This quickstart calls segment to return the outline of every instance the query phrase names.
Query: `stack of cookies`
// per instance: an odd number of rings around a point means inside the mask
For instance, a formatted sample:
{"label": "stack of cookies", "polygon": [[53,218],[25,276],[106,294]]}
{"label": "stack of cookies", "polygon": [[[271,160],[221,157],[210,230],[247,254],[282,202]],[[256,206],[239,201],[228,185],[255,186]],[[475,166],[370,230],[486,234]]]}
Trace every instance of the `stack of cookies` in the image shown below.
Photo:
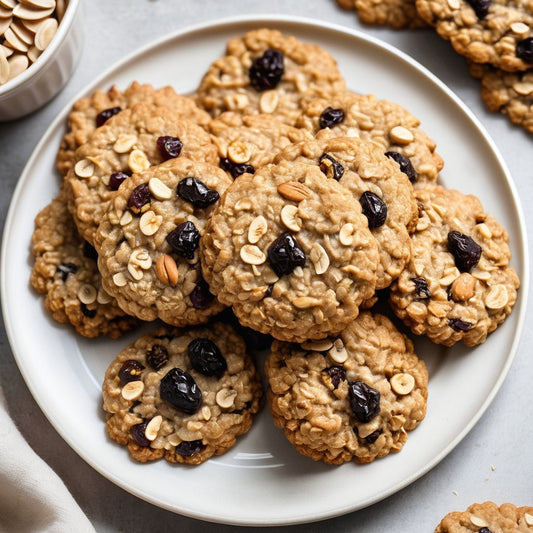
{"label": "stack of cookies", "polygon": [[337,0],[338,4],[345,9],[355,9],[363,23],[386,25],[396,29],[434,28],[438,35],[450,42],[456,52],[464,56],[468,61],[471,74],[481,80],[481,96],[489,111],[505,113],[511,121],[533,133],[533,6],[528,0],[388,0],[377,2],[370,0]]}
{"label": "stack of cookies", "polygon": [[102,387],[108,434],[141,462],[164,457],[167,461],[198,464],[229,449],[250,426],[264,396],[255,353],[250,355],[250,334],[269,343],[264,368],[267,401],[274,421],[300,453],[333,465],[353,460],[365,464],[400,449],[425,416],[429,374],[409,337],[393,324],[398,317],[415,334],[450,347],[460,340],[470,347],[481,343],[508,316],[516,300],[519,280],[511,267],[507,233],[476,198],[438,185],[443,162],[432,139],[419,127],[421,122],[398,104],[349,91],[333,57],[326,51],[266,27],[228,41],[226,53],[208,68],[194,95],[182,96],[169,87],[157,89],[134,82],[124,90],[98,91],[74,104],[56,162],[62,176],[59,194],[37,217],[33,241],[34,265],[31,284],[45,296],[45,306],[56,320],[70,323],[80,335],[117,337],[144,322],[156,322],[152,331],[124,348],[109,365]]}

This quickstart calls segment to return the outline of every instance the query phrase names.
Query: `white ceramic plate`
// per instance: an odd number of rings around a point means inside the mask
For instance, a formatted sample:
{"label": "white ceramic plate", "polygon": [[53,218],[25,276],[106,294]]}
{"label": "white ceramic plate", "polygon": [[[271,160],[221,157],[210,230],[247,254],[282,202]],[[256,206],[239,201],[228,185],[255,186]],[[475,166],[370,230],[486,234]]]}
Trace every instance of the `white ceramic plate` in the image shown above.
{"label": "white ceramic plate", "polygon": [[28,163],[13,197],[4,233],[1,286],[5,322],[15,357],[31,392],[55,428],[80,456],[106,477],[137,496],[169,510],[205,520],[246,525],[267,525],[306,522],[335,516],[365,507],[394,493],[434,467],[464,437],[490,404],[510,368],[523,323],[527,291],[528,261],[523,217],[512,182],[496,148],[476,119],[444,85],[409,57],[367,36],[349,30],[300,19],[269,17],[233,19],[182,31],[141,50],[111,70],[85,91],[109,87],[113,82],[125,88],[133,79],[159,86],[171,84],[182,93],[193,91],[209,64],[223,53],[226,40],[253,28],[269,26],[322,46],[338,60],[339,67],[352,91],[375,94],[401,104],[422,120],[422,127],[438,144],[438,150],[447,164],[441,176],[446,186],[478,194],[487,210],[495,215],[510,232],[514,264],[523,282],[514,313],[483,345],[471,351],[459,346],[449,350],[418,340],[416,348],[430,370],[428,413],[422,425],[411,434],[403,450],[367,465],[347,464],[338,468],[316,463],[294,451],[279,429],[275,429],[266,409],[261,413],[250,432],[228,453],[194,468],[159,462],[141,465],[131,460],[126,450],[107,439],[101,407],[101,384],[106,367],[125,344],[133,339],[132,335],[117,341],[81,339],[68,328],[54,323],[43,310],[42,300],[31,289],[28,281],[32,264],[30,244],[34,216],[57,193],[59,180],[54,170],[54,159],[65,125],[68,107],[49,128]]}

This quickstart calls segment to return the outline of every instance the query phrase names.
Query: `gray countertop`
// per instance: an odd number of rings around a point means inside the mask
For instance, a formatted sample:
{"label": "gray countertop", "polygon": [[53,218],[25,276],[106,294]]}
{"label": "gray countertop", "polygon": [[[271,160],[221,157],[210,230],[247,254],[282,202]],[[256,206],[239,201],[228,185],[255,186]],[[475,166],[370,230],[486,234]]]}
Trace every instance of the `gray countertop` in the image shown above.
{"label": "gray countertop", "polygon": [[[194,24],[240,14],[282,14],[306,16],[360,30],[391,44],[415,58],[449,86],[470,108],[490,133],[509,168],[522,202],[528,229],[533,228],[533,210],[530,202],[533,195],[533,136],[513,125],[502,115],[488,113],[480,99],[478,82],[468,75],[464,60],[453,52],[450,46],[431,31],[398,31],[361,25],[354,12],[341,11],[333,0],[266,0],[235,0],[224,2],[213,0],[88,0],[83,5],[84,46],[78,66],[66,87],[52,102],[30,116],[0,125],[0,197],[3,228],[13,190],[28,158],[49,124],[71,99],[105,69],[139,47],[167,34]],[[275,527],[275,531],[301,531],[382,533],[388,531],[413,532],[431,532],[446,512],[465,509],[470,503],[492,500],[498,503],[511,502],[520,505],[533,505],[533,430],[531,422],[533,360],[530,353],[533,337],[527,319],[516,357],[507,378],[492,404],[467,436],[446,458],[427,474],[396,494],[363,510],[318,523],[288,527]],[[76,454],[54,430],[32,397],[15,363],[4,328],[0,332],[0,380],[11,414],[30,445],[60,476],[99,532],[185,531],[189,532],[236,531],[237,527],[206,523],[174,514],[145,502],[116,486],[95,471]]]}

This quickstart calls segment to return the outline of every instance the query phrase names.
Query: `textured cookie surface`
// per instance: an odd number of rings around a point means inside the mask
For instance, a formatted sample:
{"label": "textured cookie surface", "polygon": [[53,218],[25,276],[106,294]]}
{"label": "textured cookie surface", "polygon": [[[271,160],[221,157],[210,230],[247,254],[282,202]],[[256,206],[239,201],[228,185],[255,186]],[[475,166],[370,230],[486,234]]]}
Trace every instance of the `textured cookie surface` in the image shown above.
{"label": "textured cookie surface", "polygon": [[[110,118],[107,123],[96,130],[89,140],[76,151],[73,165],[66,176],[69,198],[69,207],[79,231],[89,243],[94,243],[94,234],[103,214],[120,183],[113,180],[112,175],[119,172],[128,174],[140,172],[171,157],[187,157],[201,161],[217,163],[216,148],[211,142],[209,135],[198,125],[183,118],[182,115],[162,106],[138,104]],[[170,153],[163,150],[160,146],[162,139],[167,147],[170,138]]]}
{"label": "textured cookie surface", "polygon": [[251,426],[253,415],[259,411],[262,394],[262,385],[252,360],[246,352],[244,342],[228,324],[214,323],[208,327],[184,330],[162,329],[142,337],[122,350],[106,371],[103,386],[103,407],[107,414],[106,428],[110,437],[119,444],[127,446],[133,458],[141,462],[163,458],[172,463],[200,464],[214,455],[221,455],[234,445],[238,436],[248,431]]}
{"label": "textured cookie surface", "polygon": [[345,9],[355,9],[362,23],[370,25],[382,25],[389,26],[395,29],[415,29],[427,27],[427,23],[418,15],[415,4],[415,0],[337,0],[338,4]]}
{"label": "textured cookie surface", "polygon": [[426,410],[428,376],[425,364],[414,354],[412,342],[397,330],[388,318],[363,311],[339,336],[298,345],[274,341],[271,352],[265,363],[265,371],[269,382],[268,401],[276,425],[284,430],[286,436],[299,452],[316,460],[337,464],[353,460],[364,463],[401,450],[407,439],[407,432],[418,426],[425,416]]}
{"label": "textured cookie surface", "polygon": [[445,516],[435,530],[435,533],[462,533],[479,532],[484,533],[488,532],[513,533],[528,533],[533,531],[533,507],[524,506],[518,507],[510,503],[505,503],[500,506],[490,501],[480,503],[475,503],[468,507],[466,511],[460,511],[452,512]]}
{"label": "textured cookie surface", "polygon": [[68,131],[63,138],[57,156],[57,166],[62,174],[66,175],[73,163],[75,150],[89,139],[94,130],[119,111],[139,103],[168,107],[189,120],[204,126],[210,119],[209,115],[197,106],[192,98],[177,94],[173,88],[169,86],[156,89],[151,85],[134,82],[122,92],[115,84],[107,91],[97,90],[91,95],[75,102],[68,117],[67,126]]}
{"label": "textured cookie surface", "polygon": [[461,339],[468,347],[483,343],[487,337],[509,314],[516,300],[519,280],[514,270],[509,265],[511,254],[508,243],[509,236],[502,226],[489,214],[485,213],[477,197],[438,187],[425,190],[416,190],[416,197],[419,203],[420,216],[417,228],[412,237],[412,258],[406,269],[391,286],[390,301],[392,309],[411,329],[415,334],[424,334],[437,343],[450,346]]}
{"label": "textured cookie surface", "polygon": [[179,157],[130,176],[121,186],[103,218],[96,235],[96,245],[99,252],[99,268],[106,288],[128,312],[145,320],[160,319],[175,326],[203,323],[223,308],[210,292],[201,275],[198,248],[208,219],[223,192],[233,181],[225,172],[216,166]]}
{"label": "textured cookie surface", "polygon": [[355,138],[338,137],[329,139],[302,142],[290,145],[278,155],[277,160],[285,160],[296,161],[317,166],[329,177],[335,179],[352,193],[354,197],[361,205],[371,231],[379,246],[380,260],[377,272],[376,289],[382,289],[390,285],[393,279],[397,278],[411,257],[411,243],[408,230],[414,229],[418,215],[413,188],[406,175],[398,169],[398,164],[386,156],[380,146],[374,143]]}
{"label": "textured cookie surface", "polygon": [[408,158],[414,170],[410,177],[415,187],[435,182],[443,165],[441,157],[435,152],[436,144],[419,127],[420,121],[400,105],[384,100],[379,100],[375,95],[361,95],[344,91],[326,99],[305,100],[302,114],[297,121],[298,126],[307,129],[319,138],[345,136],[358,137],[365,140],[371,140],[381,145],[384,152],[396,152]]}
{"label": "textured cookie surface", "polygon": [[299,112],[299,103],[302,96],[309,93],[319,96],[325,96],[345,88],[345,81],[338,70],[336,62],[328,52],[315,45],[300,42],[296,37],[283,34],[276,30],[263,28],[246,33],[243,37],[233,39],[228,42],[225,56],[218,59],[208,69],[197,90],[197,101],[201,107],[216,116],[225,111],[238,111],[245,114],[268,113],[275,115],[282,121],[292,124]]}
{"label": "textured cookie surface", "polygon": [[456,51],[476,63],[489,63],[498,68],[508,71],[526,70],[533,65],[533,42],[530,29],[533,25],[533,3],[529,0],[494,0],[488,1],[446,0],[416,0],[416,7],[421,17],[436,29],[439,35],[450,42]]}
{"label": "textured cookie surface", "polygon": [[274,116],[268,114],[244,115],[234,112],[225,112],[216,119],[212,120],[208,126],[208,131],[212,134],[213,142],[217,146],[220,158],[220,166],[226,170],[235,178],[245,172],[252,173],[257,169],[271,162],[279,151],[291,144],[306,139],[312,139],[310,132],[283,123]]}
{"label": "textured cookie surface", "polygon": [[493,112],[500,112],[506,115],[514,123],[533,133],[533,70],[511,73],[487,65],[471,64],[470,71],[474,76],[481,79],[481,96],[488,109]]}
{"label": "textured cookie surface", "polygon": [[56,198],[37,215],[32,240],[32,252],[35,259],[30,279],[32,286],[39,292],[45,294],[45,306],[55,320],[61,323],[70,323],[82,336],[95,337],[102,334],[116,339],[127,331],[138,325],[138,321],[124,312],[102,287],[101,278],[97,267],[95,250],[78,235],[75,225],[67,208],[65,194],[61,192]]}
{"label": "textured cookie surface", "polygon": [[205,278],[221,302],[231,305],[242,324],[280,339],[297,341],[323,337],[333,331],[338,332],[358,314],[360,303],[374,295],[377,265],[379,260],[377,245],[369,230],[360,205],[349,192],[333,179],[327,179],[317,166],[284,161],[261,168],[254,175],[243,174],[229,187],[212,215],[201,243],[202,264]]}

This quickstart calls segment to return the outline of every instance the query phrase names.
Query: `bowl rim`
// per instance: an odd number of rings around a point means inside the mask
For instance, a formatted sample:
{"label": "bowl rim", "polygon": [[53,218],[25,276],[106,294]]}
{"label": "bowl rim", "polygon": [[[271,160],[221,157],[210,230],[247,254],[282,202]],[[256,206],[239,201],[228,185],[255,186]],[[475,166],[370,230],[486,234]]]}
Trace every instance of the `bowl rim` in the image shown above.
{"label": "bowl rim", "polygon": [[0,99],[4,99],[6,96],[15,91],[38,75],[47,64],[49,59],[56,53],[60,45],[64,40],[73,22],[75,14],[82,0],[68,0],[67,6],[63,17],[58,26],[58,29],[51,42],[34,63],[30,65],[27,69],[4,84],[0,86]]}

